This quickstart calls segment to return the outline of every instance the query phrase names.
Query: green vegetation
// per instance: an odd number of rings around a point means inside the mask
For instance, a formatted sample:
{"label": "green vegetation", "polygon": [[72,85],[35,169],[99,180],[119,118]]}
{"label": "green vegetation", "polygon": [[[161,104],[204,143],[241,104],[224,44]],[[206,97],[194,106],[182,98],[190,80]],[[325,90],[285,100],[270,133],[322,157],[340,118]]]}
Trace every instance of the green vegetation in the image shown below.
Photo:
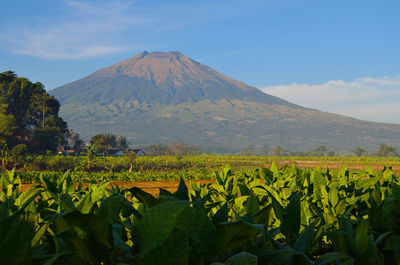
{"label": "green vegetation", "polygon": [[[67,124],[63,119],[58,116],[60,105],[56,98],[48,94],[41,83],[32,83],[27,79],[22,77],[18,77],[14,72],[8,71],[0,74],[0,147],[3,158],[10,155],[16,158],[21,156],[24,152],[28,151],[32,153],[44,153],[48,150],[55,151],[58,146],[64,142],[67,131]],[[5,166],[6,160],[3,160],[3,166]]]}
{"label": "green vegetation", "polygon": [[334,175],[329,170],[303,169],[289,166],[279,169],[275,162],[268,168],[263,168],[254,174],[237,174],[228,166],[213,176],[217,182],[205,185],[190,184],[190,191],[182,180],[175,194],[160,188],[160,196],[155,197],[137,188],[124,189],[108,182],[100,184],[92,183],[85,187],[75,185],[68,171],[61,176],[40,177],[40,184],[20,194],[21,180],[14,170],[1,177],[0,208],[0,252],[3,264],[175,264],[250,264],[320,264],[355,264],[400,264],[400,191],[399,180],[389,167],[378,173],[370,169],[356,173],[343,168]]}
{"label": "green vegetation", "polygon": [[277,161],[280,166],[295,164],[303,168],[311,168],[319,166],[324,169],[338,170],[344,165],[354,170],[364,170],[367,165],[381,171],[385,166],[392,166],[396,173],[400,173],[400,157],[391,158],[377,157],[276,157],[254,156],[223,155],[171,156],[135,156],[128,151],[124,156],[97,156],[93,149],[88,149],[84,156],[33,155],[17,158],[8,157],[8,166],[15,166],[25,184],[38,182],[40,173],[46,176],[59,175],[66,171],[70,170],[73,178],[77,181],[89,182],[93,180],[100,181],[108,180],[117,181],[143,181],[166,180],[177,180],[181,177],[190,180],[203,179],[213,179],[213,172],[218,171],[226,164],[232,165],[239,174],[244,173],[253,174],[261,167],[268,167],[273,161]]}

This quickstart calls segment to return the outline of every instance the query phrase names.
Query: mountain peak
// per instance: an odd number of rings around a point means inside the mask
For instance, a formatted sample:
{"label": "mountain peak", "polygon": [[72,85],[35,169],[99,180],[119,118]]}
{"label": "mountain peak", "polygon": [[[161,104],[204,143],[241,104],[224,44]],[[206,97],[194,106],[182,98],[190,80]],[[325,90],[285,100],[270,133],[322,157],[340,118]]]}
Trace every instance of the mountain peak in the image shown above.
{"label": "mountain peak", "polygon": [[[89,95],[86,100],[98,102],[99,96],[108,102],[113,100],[135,101],[148,104],[175,104],[185,102],[196,102],[202,100],[209,100],[214,101],[223,99],[228,100],[236,99],[280,105],[295,105],[262,92],[256,88],[228,77],[184,55],[178,51],[162,52],[151,52],[143,51],[135,56],[108,67],[101,69],[87,77],[54,90],[54,94],[58,95],[60,100],[73,99],[67,95],[76,91],[85,92]],[[107,94],[107,98],[99,95]]]}
{"label": "mountain peak", "polygon": [[187,75],[192,79],[197,79],[199,74],[204,71],[205,66],[202,65],[194,61],[188,57],[177,51],[165,52],[151,52],[143,51],[143,52],[121,62],[106,68],[104,68],[93,74],[96,76],[112,77],[124,75],[134,78],[142,78],[153,81],[159,85],[171,81],[174,86],[182,85],[182,76]]}
{"label": "mountain peak", "polygon": [[189,58],[181,53],[182,52],[176,51],[164,52],[156,51],[152,52],[144,51],[124,61],[134,60],[134,61],[142,59],[146,57],[148,57],[145,59],[152,58],[173,58],[178,59],[182,57]]}
{"label": "mountain peak", "polygon": [[266,145],[271,146],[280,145],[284,148],[296,149],[301,148],[309,149],[322,145],[332,148],[345,150],[354,145],[376,147],[378,143],[390,141],[394,144],[400,143],[398,136],[400,132],[400,125],[385,125],[358,121],[350,118],[300,107],[279,98],[263,93],[258,89],[228,77],[178,52],[148,52],[144,51],[126,60],[100,70],[86,77],[50,91],[61,103],[61,114],[70,127],[87,139],[99,132],[108,132],[129,137],[141,145],[152,143],[173,141],[181,139],[204,146],[223,146],[239,150],[248,145]]}

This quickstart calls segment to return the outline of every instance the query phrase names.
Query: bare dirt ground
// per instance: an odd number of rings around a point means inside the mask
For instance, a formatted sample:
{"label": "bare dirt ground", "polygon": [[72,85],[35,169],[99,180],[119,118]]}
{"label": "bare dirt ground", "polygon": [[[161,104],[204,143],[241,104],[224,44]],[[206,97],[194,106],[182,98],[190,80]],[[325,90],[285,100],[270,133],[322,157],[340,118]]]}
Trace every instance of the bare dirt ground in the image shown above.
{"label": "bare dirt ground", "polygon": [[[159,193],[159,188],[162,188],[171,192],[175,192],[179,186],[179,182],[177,181],[160,181],[138,182],[128,182],[118,181],[116,182],[112,182],[112,184],[116,184],[120,187],[130,188],[133,187],[137,187],[153,195],[158,195]],[[21,191],[20,189],[21,192],[27,190],[31,187],[38,184],[22,184]],[[199,181],[194,181],[194,183],[199,184],[197,183],[206,184],[216,182],[213,180],[197,180]],[[186,180],[186,184],[190,189],[190,182]]]}

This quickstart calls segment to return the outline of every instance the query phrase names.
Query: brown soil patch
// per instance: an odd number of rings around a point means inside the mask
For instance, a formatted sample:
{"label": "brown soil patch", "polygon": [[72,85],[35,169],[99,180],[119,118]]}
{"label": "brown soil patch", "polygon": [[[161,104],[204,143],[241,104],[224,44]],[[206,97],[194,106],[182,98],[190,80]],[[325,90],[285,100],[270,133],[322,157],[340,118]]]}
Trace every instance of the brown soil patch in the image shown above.
{"label": "brown soil patch", "polygon": [[[171,192],[175,192],[179,186],[179,182],[177,181],[160,181],[138,182],[131,182],[115,181],[117,182],[112,182],[112,184],[116,184],[120,187],[128,188],[137,187],[153,195],[158,195],[159,193],[159,188],[161,188],[167,190]],[[31,187],[38,184],[22,184],[21,190],[19,191],[25,191],[29,189]],[[196,181],[192,181],[197,184],[199,183],[204,184],[206,184],[216,182],[213,180],[198,180]],[[186,185],[190,188],[190,181],[186,181]],[[84,186],[88,185],[85,182]]]}

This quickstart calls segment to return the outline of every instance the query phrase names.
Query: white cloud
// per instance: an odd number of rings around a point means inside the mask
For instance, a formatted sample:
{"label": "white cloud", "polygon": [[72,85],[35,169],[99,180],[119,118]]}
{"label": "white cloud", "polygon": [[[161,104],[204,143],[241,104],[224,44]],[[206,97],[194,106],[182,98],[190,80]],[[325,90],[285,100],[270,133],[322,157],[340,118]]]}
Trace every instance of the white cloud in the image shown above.
{"label": "white cloud", "polygon": [[[154,3],[154,1],[108,0],[99,1],[73,0],[64,0],[48,13],[38,14],[28,18],[21,17],[17,14],[10,15],[9,23],[3,23],[0,27],[0,45],[7,50],[15,53],[49,59],[78,59],[88,57],[92,57],[129,50],[146,50],[155,45],[154,36],[188,27],[193,24],[202,25],[211,21],[227,19],[241,16],[245,13],[251,13],[263,6],[270,6],[270,4],[255,0],[241,1],[237,0],[231,1],[179,1]],[[233,51],[232,54],[240,53],[244,51]]]}
{"label": "white cloud", "polygon": [[259,88],[264,92],[287,100],[294,103],[307,107],[344,115],[366,120],[382,122],[400,123],[400,76],[375,78],[368,77],[356,79],[350,82],[345,82],[342,80],[332,80],[322,84],[308,85],[310,84],[299,84],[295,83],[288,85],[268,86]]}
{"label": "white cloud", "polygon": [[12,29],[12,31],[0,33],[0,38],[12,52],[37,57],[51,59],[76,59],[126,51],[139,48],[137,45],[125,45],[120,43],[118,34],[133,28],[145,26],[152,23],[150,20],[133,12],[130,4],[118,1],[112,1],[101,4],[97,3],[96,5],[75,1],[65,1],[61,12],[54,17],[46,19],[41,18],[34,22],[28,25],[15,25]]}

